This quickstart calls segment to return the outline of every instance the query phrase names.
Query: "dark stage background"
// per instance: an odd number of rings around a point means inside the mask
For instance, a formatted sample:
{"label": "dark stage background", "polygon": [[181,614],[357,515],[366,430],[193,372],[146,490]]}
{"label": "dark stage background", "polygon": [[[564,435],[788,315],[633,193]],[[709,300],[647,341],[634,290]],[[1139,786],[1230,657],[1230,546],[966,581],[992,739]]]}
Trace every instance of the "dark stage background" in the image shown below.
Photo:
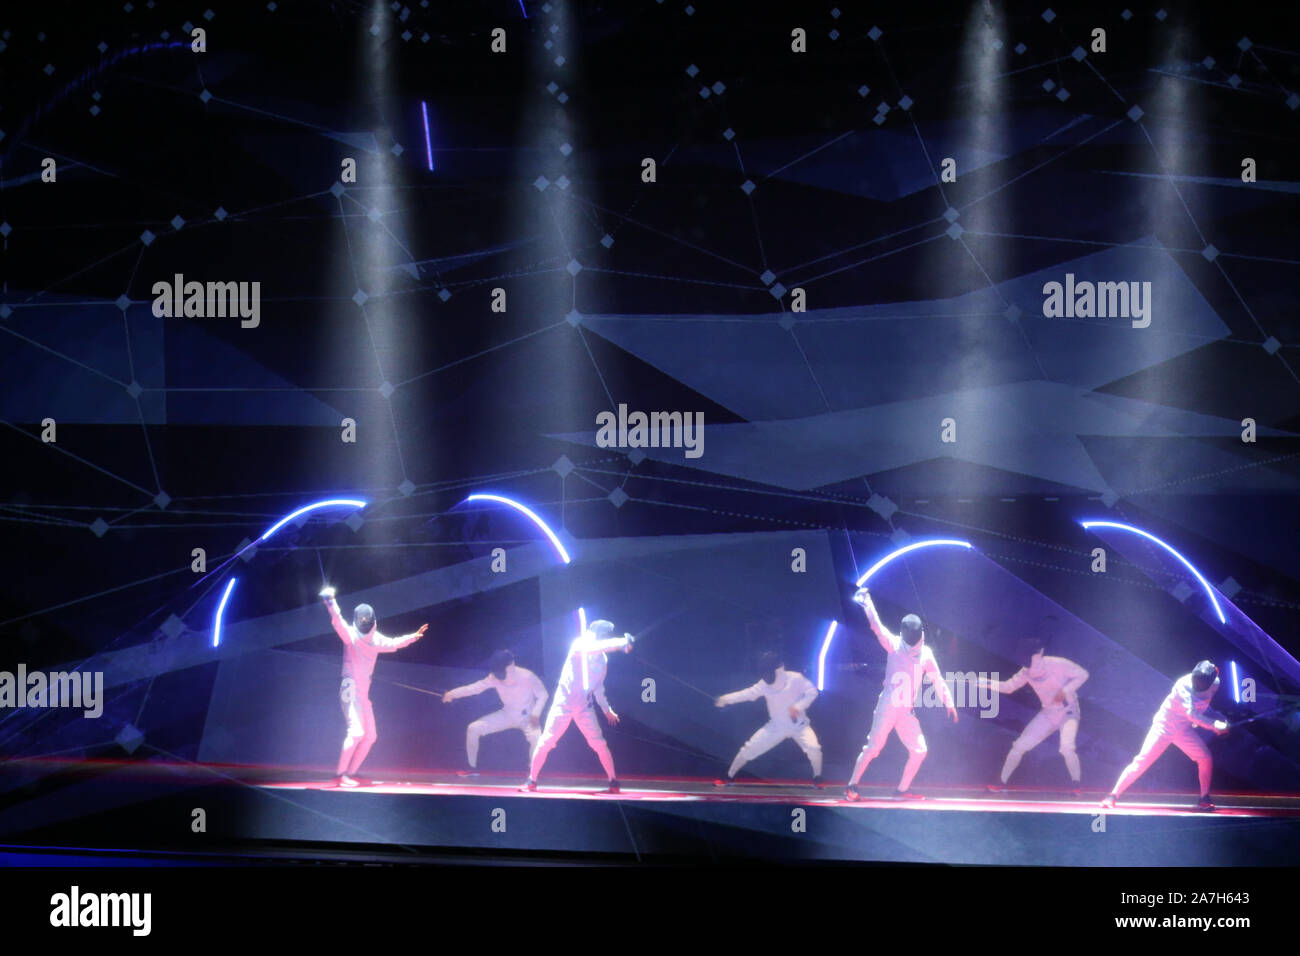
{"label": "dark stage background", "polygon": [[[431,623],[428,639],[379,661],[373,695],[381,734],[366,771],[389,775],[459,767],[465,723],[497,706],[489,695],[447,706],[425,693],[478,679],[492,650],[507,645],[553,689],[578,606],[642,637],[635,654],[611,660],[608,696],[626,720],[607,732],[624,776],[716,776],[764,716],[760,703],[717,712],[708,697],[750,685],[768,647],[815,680],[826,626],[839,621],[813,717],[833,780],[846,778],[871,718],[884,658],[850,598],[855,578],[891,550],[931,537],[966,539],[972,551],[928,549],[891,564],[873,584],[887,623],[920,612],[944,670],[1012,672],[1018,638],[1044,631],[1088,670],[1080,744],[1086,786],[1104,791],[1137,747],[1169,684],[1206,656],[1226,668],[1218,708],[1233,711],[1226,662],[1259,684],[1261,714],[1299,686],[1300,321],[1296,316],[1300,25],[1291,9],[1235,4],[818,4],[481,2],[71,3],[11,4],[0,16],[0,523],[0,668],[103,671],[107,707],[97,721],[50,709],[0,711],[0,759],[42,757],[242,764],[331,772],[343,730],[336,697],[340,650],[315,594],[328,581],[346,608],[370,598],[388,635]],[[991,718],[922,713],[931,751],[917,786],[984,784],[1038,703],[1024,690]],[[1300,717],[1257,720],[1213,745],[1219,791],[1300,791]],[[597,446],[596,415],[619,408],[704,414],[703,451]],[[230,317],[156,317],[153,285],[185,280],[261,283],[257,327]],[[1047,317],[1043,285],[1074,281],[1151,283],[1149,327],[1118,317]],[[537,528],[513,510],[461,502],[476,491],[524,501],[555,529],[575,560],[563,566]],[[1206,589],[1171,555],[1130,534],[1082,529],[1087,518],[1141,527],[1185,555],[1227,611],[1219,623]],[[1060,788],[1068,780],[1053,739],[1025,758],[1018,782]],[[10,825],[65,784],[38,775],[0,793]],[[484,769],[523,773],[525,744],[512,732],[483,741]],[[803,778],[805,758],[787,743],[748,768],[763,778]],[[547,772],[599,773],[576,733],[561,743]],[[1195,769],[1171,755],[1139,787],[1190,790]],[[245,551],[271,525],[300,506],[341,496],[369,506],[315,511]],[[893,783],[905,753],[892,742],[867,777]],[[220,647],[211,647],[217,603],[234,576]],[[206,29],[207,52],[190,51],[192,27]],[[791,51],[793,28],[807,30],[807,53]]]}

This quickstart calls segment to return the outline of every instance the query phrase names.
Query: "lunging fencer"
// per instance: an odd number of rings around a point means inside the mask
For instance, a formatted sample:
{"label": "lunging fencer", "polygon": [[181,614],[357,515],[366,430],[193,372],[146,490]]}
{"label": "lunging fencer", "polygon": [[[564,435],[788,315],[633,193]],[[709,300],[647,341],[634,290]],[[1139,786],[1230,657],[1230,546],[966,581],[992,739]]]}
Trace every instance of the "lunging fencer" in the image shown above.
{"label": "lunging fencer", "polygon": [[1047,640],[1040,636],[1020,641],[1020,653],[1024,664],[1010,679],[999,681],[979,680],[979,687],[990,687],[1003,694],[1014,693],[1028,684],[1040,700],[1041,708],[1011,745],[1000,774],[1000,785],[990,785],[989,790],[1002,791],[1025,755],[1059,730],[1059,750],[1071,779],[1077,788],[1081,781],[1081,768],[1075,745],[1081,716],[1077,692],[1090,675],[1084,668],[1067,658],[1046,655]]}
{"label": "lunging fencer", "polygon": [[629,634],[613,639],[614,625],[606,620],[596,620],[573,641],[569,649],[543,731],[532,755],[529,778],[520,791],[535,791],[539,774],[549,755],[571,723],[576,723],[591,749],[595,752],[609,780],[608,793],[618,793],[620,789],[611,752],[601,730],[595,711],[597,704],[612,727],[617,725],[620,718],[607,701],[604,684],[608,663],[606,653],[613,651],[630,652],[635,639]]}
{"label": "lunging fencer", "polygon": [[774,652],[766,652],[759,659],[761,679],[748,688],[718,697],[714,705],[720,708],[738,703],[765,699],[769,719],[740,747],[724,779],[715,780],[715,785],[724,786],[733,783],[737,773],[744,765],[769,751],[784,740],[793,740],[808,758],[812,768],[814,785],[820,788],[823,784],[821,773],[823,757],[820,744],[807,715],[807,710],[819,694],[816,686],[799,672],[786,670],[782,658]]}
{"label": "lunging fencer", "polygon": [[530,757],[540,737],[540,717],[549,695],[539,677],[532,671],[517,665],[513,654],[508,650],[500,650],[493,655],[489,663],[490,673],[479,681],[447,691],[442,698],[444,704],[491,690],[495,691],[502,704],[502,708],[469,723],[466,733],[467,770],[458,771],[460,776],[478,776],[477,763],[480,739],[485,736],[512,729],[521,730],[528,744]]}
{"label": "lunging fencer", "polygon": [[329,613],[332,626],[344,645],[340,700],[347,728],[334,782],[336,786],[355,787],[361,785],[355,776],[377,739],[377,729],[369,694],[371,681],[378,654],[399,650],[419,640],[428,629],[428,624],[422,625],[416,632],[400,637],[387,637],[377,630],[374,610],[367,604],[360,604],[355,607],[353,623],[346,622],[341,615],[333,587],[327,587],[319,593]]}
{"label": "lunging fencer", "polygon": [[1219,714],[1208,708],[1220,685],[1218,668],[1209,660],[1199,662],[1191,673],[1177,680],[1155,716],[1151,727],[1138,753],[1121,774],[1111,792],[1102,802],[1103,807],[1114,808],[1117,800],[1159,757],[1172,743],[1197,764],[1200,790],[1199,809],[1210,811],[1216,809],[1209,797],[1213,766],[1213,759],[1207,746],[1195,731],[1198,727],[1213,731],[1217,735],[1227,734],[1229,727],[1227,721]]}
{"label": "lunging fencer", "polygon": [[932,650],[925,644],[922,622],[915,614],[907,614],[901,621],[900,634],[891,633],[881,621],[867,588],[859,588],[853,599],[862,606],[870,627],[887,654],[886,674],[874,713],[867,741],[857,759],[846,792],[848,800],[859,800],[859,794],[855,788],[870,762],[882,751],[891,732],[896,732],[910,754],[903,771],[896,795],[900,799],[923,799],[910,790],[910,786],[928,750],[914,707],[922,687],[922,677],[928,676],[952,720],[956,722],[958,717],[951,691],[944,679]]}

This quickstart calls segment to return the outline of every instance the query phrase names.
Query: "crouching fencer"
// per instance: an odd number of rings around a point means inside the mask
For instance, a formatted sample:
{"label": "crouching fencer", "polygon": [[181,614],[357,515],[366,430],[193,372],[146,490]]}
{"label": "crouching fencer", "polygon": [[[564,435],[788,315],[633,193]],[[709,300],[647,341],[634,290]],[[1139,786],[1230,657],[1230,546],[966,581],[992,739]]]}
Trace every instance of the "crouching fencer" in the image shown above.
{"label": "crouching fencer", "polygon": [[1205,743],[1196,733],[1197,726],[1212,731],[1217,735],[1227,734],[1229,726],[1222,716],[1208,708],[1220,685],[1218,667],[1208,660],[1199,663],[1191,673],[1178,679],[1158,711],[1139,752],[1121,774],[1110,794],[1101,802],[1104,807],[1114,807],[1117,799],[1148,769],[1172,743],[1197,764],[1200,789],[1199,809],[1208,811],[1216,809],[1209,798],[1213,765],[1212,757]]}
{"label": "crouching fencer", "polygon": [[1003,694],[1014,693],[1028,684],[1040,700],[1041,708],[1011,745],[1000,774],[1000,785],[990,785],[989,790],[1002,791],[1025,755],[1059,730],[1059,749],[1071,779],[1076,786],[1081,782],[1081,768],[1076,749],[1076,742],[1080,719],[1080,711],[1077,691],[1090,675],[1085,669],[1067,658],[1045,655],[1046,641],[1042,638],[1030,638],[1020,642],[1021,659],[1027,662],[1007,681],[989,681],[981,677],[979,687],[990,687]]}
{"label": "crouching fencer", "polygon": [[868,738],[856,762],[845,795],[850,800],[860,799],[856,786],[871,761],[882,751],[891,732],[896,732],[910,754],[903,771],[896,795],[900,799],[922,799],[910,790],[910,786],[929,750],[914,711],[915,702],[921,691],[922,678],[928,676],[952,720],[956,722],[958,717],[951,691],[944,679],[931,649],[925,644],[922,622],[915,614],[908,614],[901,620],[900,635],[893,634],[882,624],[867,588],[860,588],[852,598],[863,607],[870,627],[887,654],[886,674],[873,716]]}
{"label": "crouching fencer", "polygon": [[620,718],[607,701],[604,684],[608,663],[606,653],[613,651],[630,652],[635,639],[629,634],[613,639],[614,625],[607,620],[596,620],[570,645],[545,726],[532,755],[529,778],[520,791],[535,791],[536,782],[548,756],[571,723],[576,723],[591,749],[595,752],[609,780],[608,793],[618,793],[620,789],[611,752],[598,723],[594,707],[598,704],[611,726],[617,725]]}
{"label": "crouching fencer", "polygon": [[377,739],[377,731],[369,690],[378,654],[399,650],[419,640],[429,628],[425,623],[416,632],[400,637],[387,637],[377,630],[374,610],[367,604],[360,604],[355,608],[353,623],[346,622],[341,615],[333,587],[327,587],[319,593],[329,613],[332,626],[344,645],[344,655],[340,693],[340,700],[347,727],[334,783],[338,786],[353,787],[360,785],[355,776]]}
{"label": "crouching fencer", "polygon": [[820,744],[807,716],[807,710],[818,695],[817,687],[799,672],[786,670],[782,658],[771,651],[760,656],[759,665],[762,676],[759,681],[748,688],[718,697],[714,705],[720,708],[738,703],[765,699],[769,719],[745,742],[737,753],[724,779],[715,780],[715,785],[724,786],[733,783],[737,772],[746,764],[767,752],[786,739],[793,740],[811,763],[814,786],[822,787],[822,752]]}
{"label": "crouching fencer", "polygon": [[533,672],[516,664],[513,654],[508,650],[499,650],[491,657],[489,674],[479,681],[445,692],[442,699],[444,704],[494,689],[502,705],[501,709],[469,723],[466,734],[467,770],[458,771],[460,776],[478,776],[477,761],[480,739],[484,736],[512,729],[520,730],[527,740],[530,756],[541,734],[539,719],[549,695],[538,676]]}

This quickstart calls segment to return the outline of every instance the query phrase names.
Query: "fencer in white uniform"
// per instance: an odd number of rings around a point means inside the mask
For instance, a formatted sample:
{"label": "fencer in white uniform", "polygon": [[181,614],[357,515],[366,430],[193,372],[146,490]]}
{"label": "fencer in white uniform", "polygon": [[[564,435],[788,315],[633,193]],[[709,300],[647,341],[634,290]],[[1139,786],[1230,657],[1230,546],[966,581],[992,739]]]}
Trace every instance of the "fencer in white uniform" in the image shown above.
{"label": "fencer in white uniform", "polygon": [[343,619],[332,587],[326,587],[320,594],[328,611],[333,628],[344,645],[340,700],[347,728],[337,769],[336,785],[346,787],[359,786],[355,776],[377,739],[377,728],[369,695],[371,680],[378,654],[395,651],[414,643],[427,631],[428,625],[424,623],[416,632],[400,637],[387,637],[377,630],[373,609],[367,604],[359,604],[354,611],[354,624],[349,624]]}
{"label": "fencer in white uniform", "polygon": [[1090,675],[1085,669],[1068,658],[1045,655],[1046,643],[1042,638],[1026,639],[1021,644],[1021,653],[1029,658],[1028,665],[1020,668],[1011,678],[1003,681],[991,681],[981,678],[978,686],[991,687],[1001,694],[1014,693],[1028,684],[1040,700],[1041,708],[1011,745],[1000,774],[1001,786],[989,786],[994,791],[1003,789],[1025,755],[1059,730],[1059,749],[1074,785],[1081,783],[1081,768],[1076,749],[1076,741],[1080,718],[1080,710],[1077,692]]}
{"label": "fencer in white uniform", "polygon": [[601,730],[595,711],[597,704],[612,727],[621,719],[607,701],[604,684],[608,664],[606,655],[613,651],[630,652],[634,638],[627,634],[620,638],[611,638],[615,626],[607,620],[596,620],[570,645],[542,734],[533,752],[528,780],[520,789],[524,791],[536,791],[538,776],[549,754],[571,723],[575,723],[598,758],[609,780],[608,793],[618,793],[620,789],[611,752]]}
{"label": "fencer in white uniform", "polygon": [[540,717],[549,695],[539,677],[532,671],[515,664],[513,654],[506,649],[495,653],[490,662],[490,673],[479,681],[444,692],[443,704],[494,690],[502,703],[502,708],[469,723],[466,734],[467,769],[458,773],[463,776],[477,776],[477,761],[480,739],[485,736],[515,728],[523,733],[528,744],[530,756],[540,736]]}
{"label": "fencer in white uniform", "polygon": [[760,657],[761,679],[748,688],[718,697],[714,705],[720,708],[738,703],[757,700],[761,697],[765,700],[769,718],[743,745],[737,753],[724,780],[720,779],[714,783],[721,786],[734,782],[735,775],[742,767],[787,739],[793,740],[804,753],[811,764],[815,786],[822,786],[822,752],[820,744],[807,715],[807,710],[818,695],[817,687],[803,675],[795,671],[787,671],[779,655],[768,651]]}
{"label": "fencer in white uniform", "polygon": [[922,623],[916,615],[908,614],[901,620],[901,635],[892,634],[882,623],[866,588],[861,588],[854,594],[854,601],[862,605],[870,627],[887,654],[886,676],[873,716],[867,741],[856,762],[846,793],[848,800],[857,800],[860,796],[855,788],[870,762],[882,751],[891,731],[897,734],[910,753],[902,774],[896,796],[902,799],[921,799],[909,788],[929,749],[914,711],[915,701],[922,691],[922,677],[929,677],[954,723],[959,719],[950,689],[944,679],[932,650],[925,644]]}
{"label": "fencer in white uniform", "polygon": [[1217,735],[1227,734],[1229,725],[1221,715],[1208,708],[1220,685],[1218,668],[1211,661],[1201,661],[1191,673],[1178,679],[1158,711],[1139,752],[1121,774],[1110,794],[1103,801],[1103,806],[1114,807],[1117,799],[1146,771],[1171,744],[1175,745],[1197,764],[1200,789],[1199,810],[1214,810],[1214,805],[1209,798],[1213,765],[1209,749],[1196,732],[1196,727],[1211,730]]}

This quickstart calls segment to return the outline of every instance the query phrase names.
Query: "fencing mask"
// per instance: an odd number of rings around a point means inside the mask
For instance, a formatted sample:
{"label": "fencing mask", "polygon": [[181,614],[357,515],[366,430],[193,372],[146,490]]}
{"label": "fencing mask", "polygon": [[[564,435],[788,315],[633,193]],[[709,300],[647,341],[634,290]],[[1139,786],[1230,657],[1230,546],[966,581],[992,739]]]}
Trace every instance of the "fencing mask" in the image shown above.
{"label": "fencing mask", "polygon": [[514,655],[508,650],[499,650],[492,655],[489,662],[489,667],[491,674],[499,680],[504,680],[506,676],[508,666],[514,663]]}
{"label": "fencing mask", "polygon": [[1206,659],[1197,664],[1192,673],[1192,686],[1195,693],[1202,694],[1210,690],[1218,682],[1219,672],[1217,666]]}
{"label": "fencing mask", "polygon": [[904,644],[910,647],[916,646],[923,636],[923,626],[920,618],[914,614],[908,614],[901,621],[900,635]]}
{"label": "fencing mask", "polygon": [[759,659],[759,669],[762,680],[770,685],[775,683],[777,676],[777,669],[783,667],[783,661],[780,655],[773,652],[764,652]]}

